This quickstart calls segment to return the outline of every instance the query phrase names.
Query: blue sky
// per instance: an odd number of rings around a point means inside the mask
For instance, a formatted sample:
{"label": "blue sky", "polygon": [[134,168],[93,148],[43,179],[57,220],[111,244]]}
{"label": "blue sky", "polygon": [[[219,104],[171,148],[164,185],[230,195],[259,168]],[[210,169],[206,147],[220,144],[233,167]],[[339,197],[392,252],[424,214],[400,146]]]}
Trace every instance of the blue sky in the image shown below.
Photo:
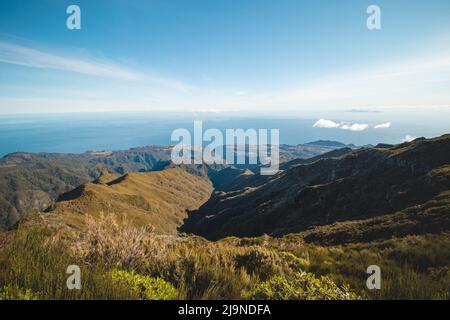
{"label": "blue sky", "polygon": [[[450,107],[450,1],[380,0],[301,1],[297,0],[169,0],[129,1],[122,0],[70,1],[44,0],[40,1],[0,0],[0,114],[27,113],[111,111],[214,112],[245,114],[290,115],[326,118],[345,110],[390,110],[402,115],[403,110],[435,112]],[[367,8],[372,3],[381,7],[382,30],[370,31],[366,28]],[[81,30],[67,30],[66,25],[66,7],[75,3],[81,7]]]}

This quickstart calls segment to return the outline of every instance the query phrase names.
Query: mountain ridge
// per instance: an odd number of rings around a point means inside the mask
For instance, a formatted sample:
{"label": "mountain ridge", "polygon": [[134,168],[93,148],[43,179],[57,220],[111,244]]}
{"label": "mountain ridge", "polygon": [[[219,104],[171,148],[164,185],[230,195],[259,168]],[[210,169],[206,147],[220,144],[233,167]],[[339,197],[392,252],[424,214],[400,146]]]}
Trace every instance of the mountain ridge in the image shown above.
{"label": "mountain ridge", "polygon": [[[170,161],[171,153],[171,146],[148,146],[146,147],[138,147],[122,151],[90,151],[79,154],[73,153],[69,154],[59,153],[37,153],[17,152],[6,155],[0,159],[0,229],[10,229],[16,227],[21,218],[29,214],[41,212],[52,206],[60,195],[70,191],[85,183],[98,179],[103,172],[117,173],[122,175],[131,172],[144,172],[162,170],[173,165]],[[279,147],[281,161],[287,161],[300,157],[306,158],[331,151],[335,147],[321,147],[302,145],[292,146],[284,145]],[[192,173],[208,176],[208,172],[216,170],[218,166],[185,166],[185,169]]]}
{"label": "mountain ridge", "polygon": [[98,217],[103,214],[116,215],[137,226],[151,226],[157,233],[170,234],[176,234],[177,230],[189,211],[196,209],[209,198],[212,188],[210,181],[206,178],[191,174],[179,168],[169,168],[161,171],[145,172],[134,172],[119,176],[111,175],[101,183],[97,181],[84,184],[71,191],[60,196],[54,206],[43,215],[48,223],[65,224],[75,227],[82,227],[83,216],[89,215]]}
{"label": "mountain ridge", "polygon": [[340,158],[326,158],[307,164],[294,166],[280,173],[262,185],[228,192],[217,193],[196,212],[190,214],[181,230],[185,232],[198,234],[212,240],[230,236],[258,236],[264,234],[280,235],[303,231],[310,227],[330,224],[339,221],[364,219],[393,213],[430,200],[439,193],[450,188],[450,175],[447,167],[450,160],[450,134],[432,139],[415,141],[398,145],[391,148],[373,148],[356,150]]}

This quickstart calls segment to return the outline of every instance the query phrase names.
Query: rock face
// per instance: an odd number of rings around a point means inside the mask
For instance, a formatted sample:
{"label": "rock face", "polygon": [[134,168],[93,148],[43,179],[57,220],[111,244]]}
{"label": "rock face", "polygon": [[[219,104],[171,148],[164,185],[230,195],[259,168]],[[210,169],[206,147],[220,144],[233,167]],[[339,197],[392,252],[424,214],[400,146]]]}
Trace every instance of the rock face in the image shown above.
{"label": "rock face", "polygon": [[444,192],[450,190],[450,134],[434,139],[422,139],[392,147],[372,148],[358,150],[337,158],[326,158],[310,163],[288,166],[285,171],[267,180],[260,180],[260,184],[252,184],[249,188],[242,184],[241,178],[239,188],[227,187],[228,192],[217,193],[196,212],[191,213],[182,228],[185,232],[198,234],[211,239],[217,239],[229,236],[255,236],[265,234],[279,235],[307,230],[312,227],[326,225],[341,221],[359,220],[393,214],[406,209],[423,204],[441,194],[442,198],[450,195]]}

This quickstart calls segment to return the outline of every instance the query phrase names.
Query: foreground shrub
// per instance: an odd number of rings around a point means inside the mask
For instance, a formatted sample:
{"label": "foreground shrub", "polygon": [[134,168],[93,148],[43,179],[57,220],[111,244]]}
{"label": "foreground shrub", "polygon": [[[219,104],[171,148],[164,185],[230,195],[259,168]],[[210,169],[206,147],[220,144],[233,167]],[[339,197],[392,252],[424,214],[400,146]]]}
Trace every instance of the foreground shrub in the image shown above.
{"label": "foreground shrub", "polygon": [[0,289],[0,300],[39,300],[39,295],[31,290],[29,289],[23,289],[9,285],[7,285]]}
{"label": "foreground shrub", "polygon": [[65,245],[72,249],[72,255],[81,259],[86,263],[90,264],[101,263],[104,267],[113,268],[140,270],[146,268],[148,261],[154,261],[165,258],[165,245],[163,240],[153,233],[151,226],[145,227],[134,227],[129,221],[121,220],[114,214],[102,214],[98,216],[85,215],[83,230],[74,230]]}
{"label": "foreground shrub", "polygon": [[252,280],[250,276],[244,268],[238,269],[235,267],[235,263],[236,248],[208,242],[205,240],[196,241],[199,239],[190,238],[188,242],[181,242],[172,247],[167,259],[163,262],[158,264],[157,268],[158,272],[154,274],[168,280],[176,286],[182,298],[193,299],[236,299]]}
{"label": "foreground shrub", "polygon": [[[15,231],[6,247],[0,247],[0,299],[20,299],[64,300],[73,299],[138,299],[137,295],[131,293],[129,288],[113,282],[110,277],[105,277],[106,270],[100,265],[85,265],[69,255],[66,247],[54,245],[53,241],[48,241],[53,235],[52,231],[43,227],[31,226]],[[66,271],[68,266],[76,263],[81,269],[81,290],[68,290],[66,283],[68,275]]]}
{"label": "foreground shrub", "polygon": [[303,271],[307,269],[310,265],[309,256],[308,258],[304,258],[298,257],[293,254],[289,252],[281,252],[279,255],[287,264],[292,270],[299,271]]}
{"label": "foreground shrub", "polygon": [[129,287],[132,292],[137,294],[141,300],[171,300],[177,298],[177,291],[171,284],[160,278],[154,278],[137,274],[133,271],[112,270],[111,275],[113,281]]}
{"label": "foreground shrub", "polygon": [[236,268],[244,268],[248,274],[253,275],[257,274],[261,280],[266,280],[277,274],[281,274],[283,270],[282,266],[283,262],[280,258],[278,254],[274,251],[259,247],[255,247],[249,251],[242,254],[236,256]]}
{"label": "foreground shrub", "polygon": [[[317,245],[308,245],[307,249],[310,256],[310,267],[305,270],[317,275],[327,275],[337,284],[347,284],[365,299],[448,299],[450,295],[450,275],[445,272],[449,268],[450,236],[449,232],[436,235],[407,236],[402,238],[395,238],[364,243],[347,244],[343,246],[321,247]],[[382,290],[368,290],[366,286],[367,275],[366,267],[373,264],[380,266],[382,273]]]}
{"label": "foreground shrub", "polygon": [[348,287],[339,287],[327,277],[316,278],[312,273],[300,272],[291,278],[287,279],[281,276],[276,276],[267,281],[261,283],[249,291],[243,292],[243,298],[253,300],[352,300],[359,299],[358,295],[350,291]]}

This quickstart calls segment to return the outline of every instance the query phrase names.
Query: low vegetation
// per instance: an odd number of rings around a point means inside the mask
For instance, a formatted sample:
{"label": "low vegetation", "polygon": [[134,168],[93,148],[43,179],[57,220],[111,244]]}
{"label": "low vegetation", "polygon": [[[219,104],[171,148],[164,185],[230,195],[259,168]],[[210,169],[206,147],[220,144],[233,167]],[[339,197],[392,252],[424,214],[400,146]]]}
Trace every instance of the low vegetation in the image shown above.
{"label": "low vegetation", "polygon": [[[396,239],[336,246],[323,246],[305,242],[301,234],[275,238],[264,236],[253,238],[227,238],[213,243],[197,236],[175,236],[158,234],[150,227],[137,227],[118,218],[113,214],[105,214],[98,216],[85,216],[83,229],[50,226],[42,223],[40,218],[31,219],[14,232],[2,233],[0,237],[0,299],[280,299],[446,299],[450,297],[449,285],[450,234],[412,236]],[[366,267],[374,263],[382,268],[382,290],[369,291],[366,287]],[[74,264],[81,267],[82,290],[68,290],[66,286],[66,267]]]}
{"label": "low vegetation", "polygon": [[271,300],[349,300],[347,299],[355,300],[360,299],[358,295],[351,291],[348,287],[344,286],[341,288],[334,283],[330,278],[323,276],[319,278],[315,277],[312,273],[300,272],[288,279],[281,276],[276,276],[269,280],[261,283],[256,286],[250,291],[244,292],[243,297],[247,299],[264,300],[270,299]]}
{"label": "low vegetation", "polygon": [[133,271],[114,270],[110,273],[113,282],[124,285],[130,288],[131,291],[139,296],[143,300],[169,300],[177,298],[177,292],[175,288],[171,284],[164,280],[160,278],[154,278],[137,274]]}

